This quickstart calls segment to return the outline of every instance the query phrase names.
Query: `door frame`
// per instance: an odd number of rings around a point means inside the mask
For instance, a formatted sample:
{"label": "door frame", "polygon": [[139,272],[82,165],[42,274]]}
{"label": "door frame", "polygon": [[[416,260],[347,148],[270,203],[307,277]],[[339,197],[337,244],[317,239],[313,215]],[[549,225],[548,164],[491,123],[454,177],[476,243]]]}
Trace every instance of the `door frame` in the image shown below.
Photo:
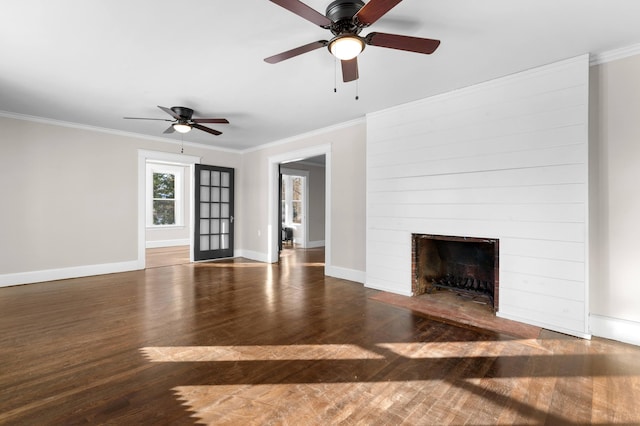
{"label": "door frame", "polygon": [[[139,269],[145,269],[146,265],[146,169],[147,161],[165,162],[171,164],[180,165],[189,167],[189,176],[184,179],[190,179],[190,185],[189,194],[185,194],[188,199],[190,211],[193,211],[194,205],[194,188],[195,164],[201,162],[201,157],[140,149],[138,149],[138,235],[138,254],[137,265]],[[190,261],[193,262],[194,255],[193,250],[193,233],[194,225],[193,220],[189,221]]]}
{"label": "door frame", "polygon": [[267,234],[267,262],[272,263],[278,262],[279,254],[279,240],[281,237],[278,233],[280,218],[278,214],[279,208],[279,184],[280,172],[279,167],[282,162],[290,162],[320,155],[325,155],[326,164],[325,167],[325,271],[331,267],[331,156],[331,144],[325,144],[269,157],[268,160],[268,211]]}

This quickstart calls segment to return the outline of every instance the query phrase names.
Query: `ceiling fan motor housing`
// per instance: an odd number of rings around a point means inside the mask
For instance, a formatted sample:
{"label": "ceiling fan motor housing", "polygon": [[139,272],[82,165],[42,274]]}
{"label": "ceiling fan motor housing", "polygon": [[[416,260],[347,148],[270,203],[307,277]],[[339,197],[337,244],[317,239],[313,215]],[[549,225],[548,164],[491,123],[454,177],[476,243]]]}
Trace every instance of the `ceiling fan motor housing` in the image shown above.
{"label": "ceiling fan motor housing", "polygon": [[194,110],[186,107],[176,106],[172,107],[171,106],[171,110],[178,114],[182,119],[186,121],[191,119],[194,112]]}
{"label": "ceiling fan motor housing", "polygon": [[364,2],[360,0],[336,0],[328,5],[325,15],[329,19],[334,23],[330,29],[334,35],[337,35],[345,33],[357,34],[363,29],[354,22],[353,18],[360,9],[364,6]]}

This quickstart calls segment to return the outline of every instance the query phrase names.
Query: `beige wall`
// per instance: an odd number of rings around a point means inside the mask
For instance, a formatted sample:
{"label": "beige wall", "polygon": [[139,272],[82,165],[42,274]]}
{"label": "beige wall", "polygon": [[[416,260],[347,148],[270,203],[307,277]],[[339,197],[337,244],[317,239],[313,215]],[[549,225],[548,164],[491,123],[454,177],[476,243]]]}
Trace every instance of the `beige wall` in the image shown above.
{"label": "beige wall", "polygon": [[333,266],[352,270],[365,272],[366,258],[366,125],[362,124],[345,133],[345,140],[336,142],[332,146],[332,219],[331,240],[333,245],[331,253]]}
{"label": "beige wall", "polygon": [[[0,117],[0,191],[3,207],[0,211],[0,239],[2,251],[0,258],[0,275],[95,265],[132,262],[137,259],[138,149],[179,153],[179,145],[85,129]],[[194,148],[187,146],[184,154],[202,157],[202,163],[238,168],[241,154]]]}
{"label": "beige wall", "polygon": [[591,67],[591,207],[591,254],[593,267],[591,277],[591,315],[640,322],[640,190],[638,186],[640,182],[640,55]]}
{"label": "beige wall", "polygon": [[331,246],[328,250],[331,258],[326,260],[328,264],[350,271],[364,273],[365,263],[365,150],[366,128],[364,121],[354,124],[336,129],[302,136],[289,142],[270,146],[243,154],[242,162],[243,198],[245,219],[243,223],[244,237],[240,244],[246,250],[259,257],[266,257],[268,246],[267,233],[269,229],[268,223],[268,158],[317,146],[331,145],[331,177],[332,187],[330,204]]}

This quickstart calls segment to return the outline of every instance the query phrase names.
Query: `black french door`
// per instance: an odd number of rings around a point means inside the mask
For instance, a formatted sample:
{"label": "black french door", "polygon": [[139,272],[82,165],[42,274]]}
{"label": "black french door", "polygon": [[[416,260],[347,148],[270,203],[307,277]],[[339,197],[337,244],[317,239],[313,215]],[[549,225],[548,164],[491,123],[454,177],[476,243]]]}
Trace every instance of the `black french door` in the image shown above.
{"label": "black french door", "polygon": [[194,245],[194,261],[233,257],[234,227],[234,169],[200,164],[196,164],[195,168]]}

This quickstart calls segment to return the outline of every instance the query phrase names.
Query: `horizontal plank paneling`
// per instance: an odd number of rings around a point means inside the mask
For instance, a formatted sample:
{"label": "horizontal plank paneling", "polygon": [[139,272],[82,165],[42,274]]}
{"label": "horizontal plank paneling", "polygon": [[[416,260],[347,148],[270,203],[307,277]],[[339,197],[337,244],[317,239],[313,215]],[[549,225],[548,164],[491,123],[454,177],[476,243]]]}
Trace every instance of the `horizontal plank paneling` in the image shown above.
{"label": "horizontal plank paneling", "polygon": [[512,152],[496,154],[488,153],[470,157],[462,154],[458,157],[416,160],[416,158],[398,164],[395,157],[402,155],[398,151],[388,154],[389,163],[387,167],[372,169],[368,171],[372,179],[403,177],[476,172],[510,169],[529,169],[553,165],[558,166],[567,165],[582,164],[586,162],[587,157],[582,145],[569,145],[522,152]]}
{"label": "horizontal plank paneling", "polygon": [[431,219],[427,220],[410,218],[397,217],[395,218],[368,218],[368,229],[372,230],[381,229],[400,232],[409,229],[414,229],[414,233],[442,235],[473,236],[492,238],[508,237],[573,242],[585,242],[584,224],[575,223],[506,222],[495,222],[475,220],[457,220],[446,218]]}
{"label": "horizontal plank paneling", "polygon": [[584,302],[584,293],[580,292],[583,286],[583,281],[576,281],[557,279],[535,275],[501,270],[500,272],[501,286],[501,291],[505,289],[511,289],[515,291],[542,294],[552,294],[558,298],[574,300]]}
{"label": "horizontal plank paneling", "polygon": [[[584,165],[580,164],[537,167],[530,169],[512,169],[504,168],[500,170],[469,172],[464,173],[435,175],[426,170],[422,176],[411,177],[386,178],[376,179],[370,176],[369,180],[376,188],[371,188],[370,192],[394,191],[398,190],[409,191],[436,189],[469,188],[512,187],[538,185],[587,183],[584,174]],[[429,179],[424,178],[429,175]]]}
{"label": "horizontal plank paneling", "polygon": [[452,219],[465,220],[477,219],[484,220],[525,222],[529,221],[550,222],[572,222],[583,223],[585,219],[584,207],[582,203],[566,204],[550,204],[544,209],[540,209],[534,204],[503,204],[498,208],[493,204],[431,204],[397,203],[393,204],[383,203],[378,204],[370,203],[371,207],[376,209],[377,218],[404,216],[410,218],[437,219],[449,214]]}
{"label": "horizontal plank paneling", "polygon": [[565,333],[568,323],[577,336],[587,333],[587,267],[586,263],[588,183],[588,58],[585,56],[372,114],[367,117],[367,283],[382,283],[403,294],[410,292],[410,258],[411,233],[500,238],[500,312],[536,323],[554,324]]}
{"label": "horizontal plank paneling", "polygon": [[557,241],[541,240],[517,238],[502,238],[500,241],[500,251],[502,255],[526,256],[531,257],[545,257],[551,259],[566,260],[578,262],[584,262],[585,258],[584,244],[581,242]]}
{"label": "horizontal plank paneling", "polygon": [[[538,275],[549,278],[567,280],[574,280],[583,282],[585,278],[584,263],[564,260],[560,260],[537,257],[512,256],[501,253],[500,256],[501,266],[501,270],[509,272],[517,272],[525,274]],[[582,299],[581,295],[578,296]]]}
{"label": "horizontal plank paneling", "polygon": [[478,188],[444,189],[413,191],[400,190],[385,192],[370,192],[369,200],[372,205],[384,203],[394,203],[407,204],[419,202],[423,204],[488,204],[492,205],[517,204],[584,203],[586,196],[584,192],[587,184],[562,184],[557,185],[510,187]]}
{"label": "horizontal plank paneling", "polygon": [[[502,120],[497,122],[490,122],[485,119],[477,123],[471,123],[467,122],[454,128],[440,129],[432,129],[427,133],[416,133],[408,135],[406,139],[400,142],[396,142],[391,133],[375,146],[381,150],[400,146],[409,152],[420,152],[428,154],[436,149],[443,149],[442,155],[447,155],[454,149],[461,150],[479,148],[480,144],[494,147],[497,151],[505,150],[509,151],[526,150],[537,142],[545,146],[545,141],[554,140],[562,140],[564,144],[579,143],[576,128],[582,123],[577,119],[573,119],[569,122],[564,121],[560,122],[556,111],[547,111],[533,116],[529,116],[527,122],[514,122],[513,117],[506,117]],[[580,112],[575,106],[567,111],[576,116]],[[416,122],[416,130],[425,124]],[[371,157],[372,161],[381,159],[375,155]],[[544,130],[540,130],[540,125],[545,125]],[[478,139],[479,133],[483,138]]]}

